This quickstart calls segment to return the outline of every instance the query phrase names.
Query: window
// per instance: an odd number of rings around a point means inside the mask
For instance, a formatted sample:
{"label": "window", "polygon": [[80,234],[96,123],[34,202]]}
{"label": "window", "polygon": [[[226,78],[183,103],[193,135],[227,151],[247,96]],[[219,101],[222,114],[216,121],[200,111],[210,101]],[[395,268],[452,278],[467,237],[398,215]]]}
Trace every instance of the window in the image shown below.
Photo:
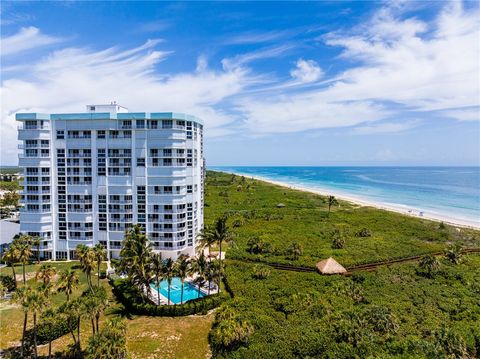
{"label": "window", "polygon": [[143,120],[136,120],[136,128],[139,129],[144,129],[145,127],[145,121]]}
{"label": "window", "polygon": [[165,129],[169,129],[173,128],[173,121],[171,120],[163,120],[162,123],[162,128]]}
{"label": "window", "polygon": [[192,193],[193,192],[192,187],[192,185],[187,185],[187,193]]}
{"label": "window", "polygon": [[88,106],[90,107],[90,111],[95,111],[95,106]]}
{"label": "window", "polygon": [[105,139],[106,135],[104,130],[100,130],[98,131],[97,132],[97,138],[100,139]]}
{"label": "window", "polygon": [[64,131],[62,130],[57,130],[57,137],[55,138],[60,139],[64,139]]}
{"label": "window", "polygon": [[141,167],[145,167],[145,158],[137,158],[137,166]]}

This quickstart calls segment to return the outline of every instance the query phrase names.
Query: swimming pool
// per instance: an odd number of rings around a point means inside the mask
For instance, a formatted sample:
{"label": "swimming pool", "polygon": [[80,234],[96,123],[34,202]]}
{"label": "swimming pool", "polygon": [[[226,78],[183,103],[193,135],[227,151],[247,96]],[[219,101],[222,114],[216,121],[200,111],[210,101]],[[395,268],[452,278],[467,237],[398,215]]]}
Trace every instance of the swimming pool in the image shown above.
{"label": "swimming pool", "polygon": [[[170,300],[172,304],[181,304],[181,279],[178,277],[174,277],[172,280],[170,290]],[[184,303],[189,300],[195,299],[199,297],[198,289],[193,285],[187,282],[184,283],[183,300]],[[160,293],[166,298],[168,298],[168,281],[163,279],[160,283]],[[154,291],[158,290],[154,281],[150,286]],[[206,296],[206,294],[200,291],[200,297]]]}

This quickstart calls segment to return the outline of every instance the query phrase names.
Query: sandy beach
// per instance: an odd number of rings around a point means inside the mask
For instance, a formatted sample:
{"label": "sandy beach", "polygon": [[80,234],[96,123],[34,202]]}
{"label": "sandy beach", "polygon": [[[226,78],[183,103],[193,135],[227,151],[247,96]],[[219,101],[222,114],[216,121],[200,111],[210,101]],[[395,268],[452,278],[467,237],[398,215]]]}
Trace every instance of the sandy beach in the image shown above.
{"label": "sandy beach", "polygon": [[295,185],[273,180],[259,176],[247,175],[223,171],[231,174],[240,175],[284,187],[297,190],[313,193],[325,196],[332,195],[341,200],[350,202],[362,206],[367,206],[395,212],[414,217],[441,222],[458,227],[462,227],[480,229],[480,219],[477,221],[461,218],[452,217],[441,214],[429,212],[399,204],[387,203],[381,203],[358,197],[343,192],[319,187],[313,188]]}

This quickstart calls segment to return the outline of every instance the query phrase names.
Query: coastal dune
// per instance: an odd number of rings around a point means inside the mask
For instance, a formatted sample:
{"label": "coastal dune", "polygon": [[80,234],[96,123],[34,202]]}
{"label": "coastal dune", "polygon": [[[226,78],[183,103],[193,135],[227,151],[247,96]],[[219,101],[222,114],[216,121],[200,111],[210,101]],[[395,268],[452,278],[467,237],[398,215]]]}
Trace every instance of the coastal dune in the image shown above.
{"label": "coastal dune", "polygon": [[394,212],[413,217],[441,222],[454,226],[467,228],[480,229],[480,219],[477,221],[431,212],[424,211],[420,209],[409,207],[405,205],[392,203],[382,203],[373,201],[335,190],[325,188],[321,188],[317,186],[314,188],[306,186],[295,185],[271,179],[256,175],[237,173],[226,171],[220,171],[222,172],[250,178],[291,189],[312,193],[324,196],[334,196],[338,199],[345,201],[347,201],[360,206],[366,206]]}

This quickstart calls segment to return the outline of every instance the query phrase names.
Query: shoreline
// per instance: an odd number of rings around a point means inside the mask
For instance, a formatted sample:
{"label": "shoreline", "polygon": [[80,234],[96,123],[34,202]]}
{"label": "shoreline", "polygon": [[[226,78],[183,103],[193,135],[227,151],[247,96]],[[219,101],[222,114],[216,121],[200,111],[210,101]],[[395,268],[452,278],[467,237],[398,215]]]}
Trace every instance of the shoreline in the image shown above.
{"label": "shoreline", "polygon": [[222,171],[217,169],[215,171],[242,176],[265,182],[287,188],[316,194],[324,196],[332,195],[341,200],[349,202],[358,205],[368,207],[373,207],[378,209],[390,211],[417,218],[440,222],[453,226],[480,230],[480,222],[476,222],[471,220],[451,217],[441,214],[426,212],[417,208],[410,207],[400,204],[394,204],[377,202],[347,194],[343,192],[325,188],[318,187],[314,188],[299,185],[295,185],[284,182],[273,180],[260,176],[248,174],[238,173],[227,171]]}

